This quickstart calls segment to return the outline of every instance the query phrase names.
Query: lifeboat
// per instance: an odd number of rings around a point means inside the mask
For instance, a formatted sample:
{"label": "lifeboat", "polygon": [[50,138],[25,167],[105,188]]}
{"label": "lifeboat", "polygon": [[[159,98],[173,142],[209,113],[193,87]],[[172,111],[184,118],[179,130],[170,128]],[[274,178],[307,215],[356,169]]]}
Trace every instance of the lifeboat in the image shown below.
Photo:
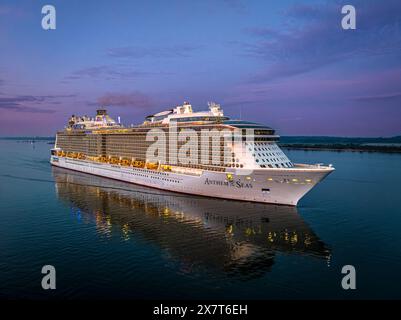
{"label": "lifeboat", "polygon": [[120,162],[121,165],[124,166],[129,166],[131,165],[131,161],[127,159],[122,159]]}
{"label": "lifeboat", "polygon": [[119,164],[120,161],[119,158],[115,157],[111,157],[113,158],[110,158],[109,163],[112,164]]}
{"label": "lifeboat", "polygon": [[152,170],[154,170],[158,168],[158,164],[149,162],[149,163],[146,164],[146,168]]}
{"label": "lifeboat", "polygon": [[143,168],[145,164],[144,163],[143,161],[133,161],[132,164],[132,166],[140,168]]}
{"label": "lifeboat", "polygon": [[161,169],[165,171],[171,171],[171,166],[169,165],[161,165]]}

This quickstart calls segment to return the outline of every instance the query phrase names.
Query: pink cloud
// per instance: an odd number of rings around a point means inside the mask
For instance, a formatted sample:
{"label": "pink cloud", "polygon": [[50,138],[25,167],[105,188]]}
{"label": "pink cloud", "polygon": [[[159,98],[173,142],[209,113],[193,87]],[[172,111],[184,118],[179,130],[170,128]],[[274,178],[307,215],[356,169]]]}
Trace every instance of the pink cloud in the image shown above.
{"label": "pink cloud", "polygon": [[109,106],[129,107],[138,108],[147,108],[151,105],[151,101],[149,97],[143,93],[137,92],[127,93],[129,94],[119,93],[109,93],[102,96],[98,98],[98,102],[100,105]]}

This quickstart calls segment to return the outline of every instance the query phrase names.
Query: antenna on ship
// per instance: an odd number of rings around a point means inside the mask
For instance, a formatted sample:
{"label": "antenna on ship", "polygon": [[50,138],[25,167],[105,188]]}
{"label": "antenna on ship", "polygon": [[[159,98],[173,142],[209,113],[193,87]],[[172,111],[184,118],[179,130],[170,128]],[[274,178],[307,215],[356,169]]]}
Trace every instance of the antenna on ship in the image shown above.
{"label": "antenna on ship", "polygon": [[121,124],[121,121],[119,120],[121,120],[119,115],[118,117],[118,124]]}

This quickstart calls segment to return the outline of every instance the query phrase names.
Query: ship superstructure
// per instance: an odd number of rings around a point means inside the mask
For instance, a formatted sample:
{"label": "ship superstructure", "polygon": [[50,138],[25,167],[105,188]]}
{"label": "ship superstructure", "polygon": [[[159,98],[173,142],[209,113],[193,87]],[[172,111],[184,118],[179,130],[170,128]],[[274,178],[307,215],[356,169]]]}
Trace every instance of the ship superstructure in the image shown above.
{"label": "ship superstructure", "polygon": [[53,165],[138,184],[173,191],[222,198],[293,205],[328,174],[334,170],[331,166],[294,164],[277,145],[279,137],[272,128],[261,124],[240,120],[230,120],[218,104],[209,103],[209,111],[194,112],[189,102],[171,109],[148,116],[141,125],[126,127],[110,118],[105,109],[98,110],[95,118],[72,116],[64,130],[57,133],[55,146],[52,150],[51,161]]}

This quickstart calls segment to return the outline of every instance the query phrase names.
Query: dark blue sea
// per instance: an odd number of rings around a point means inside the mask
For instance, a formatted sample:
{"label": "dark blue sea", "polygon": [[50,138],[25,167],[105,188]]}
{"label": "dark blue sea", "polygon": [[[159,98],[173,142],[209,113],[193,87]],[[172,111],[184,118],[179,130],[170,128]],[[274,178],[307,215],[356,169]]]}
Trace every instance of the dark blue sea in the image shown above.
{"label": "dark blue sea", "polygon": [[[52,146],[46,141],[0,140],[0,298],[27,298],[32,299],[73,298],[210,299],[362,299],[401,298],[401,154],[315,151],[285,151],[294,162],[319,163],[332,163],[337,170],[303,198],[297,208],[223,200],[171,193],[50,167],[49,150]],[[56,270],[56,290],[43,290],[41,269],[44,265],[53,265]],[[353,265],[356,271],[356,290],[344,290],[341,285],[343,265]]]}

